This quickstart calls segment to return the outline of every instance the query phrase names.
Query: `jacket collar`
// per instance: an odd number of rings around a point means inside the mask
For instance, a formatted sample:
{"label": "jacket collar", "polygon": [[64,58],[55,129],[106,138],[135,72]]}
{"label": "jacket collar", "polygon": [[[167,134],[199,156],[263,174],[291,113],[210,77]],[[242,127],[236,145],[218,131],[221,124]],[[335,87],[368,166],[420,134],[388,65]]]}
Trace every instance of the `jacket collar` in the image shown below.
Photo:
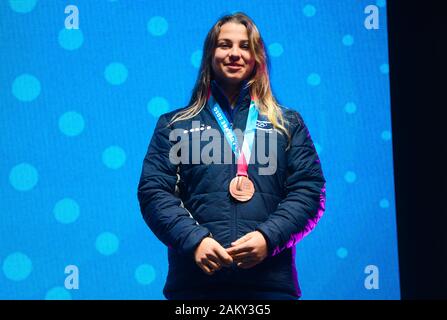
{"label": "jacket collar", "polygon": [[[219,85],[216,80],[212,79],[211,82],[211,93],[216,101],[220,106],[223,110],[231,111],[230,103],[229,102],[222,89]],[[248,80],[244,80],[241,84],[241,89],[236,103],[233,110],[239,109],[240,110],[249,106],[251,97],[250,96],[250,91],[248,87],[246,87]]]}

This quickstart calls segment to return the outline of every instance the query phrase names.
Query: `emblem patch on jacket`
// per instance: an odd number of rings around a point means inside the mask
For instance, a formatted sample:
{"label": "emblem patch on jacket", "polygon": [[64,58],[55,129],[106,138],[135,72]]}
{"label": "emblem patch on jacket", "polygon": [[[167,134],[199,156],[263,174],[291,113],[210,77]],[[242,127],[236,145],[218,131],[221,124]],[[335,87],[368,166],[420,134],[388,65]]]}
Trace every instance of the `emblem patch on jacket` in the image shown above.
{"label": "emblem patch on jacket", "polygon": [[270,121],[258,120],[256,122],[256,129],[261,130],[271,131],[273,129],[273,125]]}

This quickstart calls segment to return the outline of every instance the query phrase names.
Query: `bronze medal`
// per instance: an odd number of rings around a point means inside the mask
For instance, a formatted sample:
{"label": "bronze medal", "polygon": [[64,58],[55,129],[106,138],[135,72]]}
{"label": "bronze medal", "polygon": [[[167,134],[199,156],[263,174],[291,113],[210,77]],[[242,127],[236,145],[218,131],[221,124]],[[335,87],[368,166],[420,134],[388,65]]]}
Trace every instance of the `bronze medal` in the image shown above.
{"label": "bronze medal", "polygon": [[232,196],[237,200],[243,202],[245,202],[251,199],[255,191],[255,189],[252,181],[246,176],[235,176],[231,181],[229,187],[229,191]]}

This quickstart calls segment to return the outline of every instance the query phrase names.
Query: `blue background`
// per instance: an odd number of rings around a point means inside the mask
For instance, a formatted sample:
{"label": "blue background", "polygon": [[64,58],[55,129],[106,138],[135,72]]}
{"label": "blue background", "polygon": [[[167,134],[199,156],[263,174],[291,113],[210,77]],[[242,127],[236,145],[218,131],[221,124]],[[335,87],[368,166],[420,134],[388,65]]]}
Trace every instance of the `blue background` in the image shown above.
{"label": "blue background", "polygon": [[[158,116],[164,113],[187,105],[197,75],[204,38],[215,21],[223,14],[238,11],[246,12],[256,23],[268,48],[271,64],[271,81],[274,93],[281,104],[299,111],[305,120],[320,155],[327,183],[327,201],[326,212],[316,229],[297,246],[297,268],[304,299],[400,299],[399,285],[392,155],[386,17],[385,1],[330,0],[288,1],[173,1],[1,0],[0,8],[0,299],[163,299],[162,290],[167,272],[166,248],[151,232],[142,219],[136,195],[142,162]],[[80,30],[64,30],[65,8],[70,3],[79,8]],[[370,4],[378,5],[380,29],[366,30],[364,8]],[[66,265],[76,265],[79,269],[79,290],[64,289]],[[379,289],[366,290],[364,283],[367,265],[376,265],[379,271]]]}

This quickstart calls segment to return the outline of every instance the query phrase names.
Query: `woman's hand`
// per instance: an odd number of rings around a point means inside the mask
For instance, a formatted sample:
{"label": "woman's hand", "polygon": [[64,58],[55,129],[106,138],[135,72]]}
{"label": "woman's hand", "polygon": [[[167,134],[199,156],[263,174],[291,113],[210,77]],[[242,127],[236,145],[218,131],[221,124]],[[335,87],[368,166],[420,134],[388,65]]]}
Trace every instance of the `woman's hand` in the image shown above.
{"label": "woman's hand", "polygon": [[226,267],[231,265],[233,263],[233,259],[217,241],[210,237],[205,237],[201,242],[197,248],[196,248],[194,256],[196,264],[208,275],[213,275],[215,271],[220,270],[222,266]]}
{"label": "woman's hand", "polygon": [[263,235],[259,231],[255,231],[247,234],[231,244],[231,247],[226,249],[226,252],[231,256],[238,267],[245,269],[251,268],[263,261],[267,257],[268,251],[267,243]]}

